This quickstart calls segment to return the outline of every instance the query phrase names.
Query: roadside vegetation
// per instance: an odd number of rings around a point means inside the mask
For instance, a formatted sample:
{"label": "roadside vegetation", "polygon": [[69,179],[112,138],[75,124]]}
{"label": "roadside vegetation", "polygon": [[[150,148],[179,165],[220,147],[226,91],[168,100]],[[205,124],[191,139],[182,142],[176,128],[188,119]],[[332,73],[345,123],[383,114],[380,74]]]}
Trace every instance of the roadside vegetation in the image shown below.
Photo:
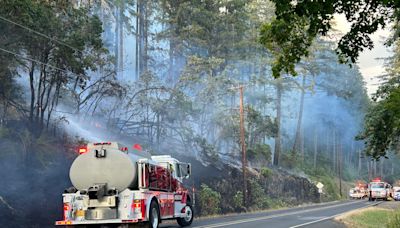
{"label": "roadside vegetation", "polygon": [[373,207],[371,208],[367,208],[360,211],[351,212],[340,217],[336,219],[338,220],[348,227],[360,228],[364,227],[369,228],[383,227],[392,228],[400,227],[400,209],[392,210],[394,209],[379,208]]}
{"label": "roadside vegetation", "polygon": [[389,210],[385,209],[377,209],[373,208],[373,209],[360,212],[350,216],[344,220],[346,226],[351,227],[366,227],[370,228],[381,227],[385,227],[385,224],[387,224],[389,220],[393,215],[393,212]]}

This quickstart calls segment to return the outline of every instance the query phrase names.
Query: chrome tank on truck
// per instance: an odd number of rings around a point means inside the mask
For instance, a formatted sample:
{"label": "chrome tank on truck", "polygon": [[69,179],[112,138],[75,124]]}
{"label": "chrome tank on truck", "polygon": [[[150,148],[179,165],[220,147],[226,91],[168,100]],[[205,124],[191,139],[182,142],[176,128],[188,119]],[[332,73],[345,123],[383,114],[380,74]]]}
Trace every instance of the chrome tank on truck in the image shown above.
{"label": "chrome tank on truck", "polygon": [[96,185],[106,185],[108,189],[114,189],[121,191],[128,188],[131,189],[135,189],[138,187],[137,174],[137,167],[136,163],[139,159],[151,157],[148,153],[142,151],[139,153],[128,152],[128,148],[116,142],[107,142],[105,143],[89,143],[86,148],[80,148],[81,155],[75,159],[70,169],[70,179],[74,187],[79,190],[86,190]]}

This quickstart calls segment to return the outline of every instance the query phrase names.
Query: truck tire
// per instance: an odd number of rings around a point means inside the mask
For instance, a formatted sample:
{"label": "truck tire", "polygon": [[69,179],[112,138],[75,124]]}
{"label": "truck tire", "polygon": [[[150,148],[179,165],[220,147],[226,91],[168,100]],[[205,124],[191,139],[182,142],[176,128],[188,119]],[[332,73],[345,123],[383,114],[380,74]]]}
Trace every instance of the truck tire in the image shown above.
{"label": "truck tire", "polygon": [[152,200],[150,205],[149,216],[149,227],[152,228],[158,228],[160,220],[160,216],[159,207],[156,201],[154,200]]}
{"label": "truck tire", "polygon": [[192,224],[193,220],[193,209],[191,205],[186,205],[185,208],[185,214],[186,216],[181,218],[177,218],[177,222],[181,227],[190,226]]}

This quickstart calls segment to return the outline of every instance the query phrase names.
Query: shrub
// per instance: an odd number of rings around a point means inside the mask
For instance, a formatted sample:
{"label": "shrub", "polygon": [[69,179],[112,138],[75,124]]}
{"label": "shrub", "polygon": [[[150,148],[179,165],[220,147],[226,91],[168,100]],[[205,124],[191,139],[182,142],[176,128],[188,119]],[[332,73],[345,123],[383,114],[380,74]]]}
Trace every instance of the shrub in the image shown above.
{"label": "shrub", "polygon": [[249,206],[256,207],[253,209],[264,209],[268,207],[268,204],[266,200],[265,201],[266,195],[266,194],[264,190],[260,184],[255,180],[251,179],[249,182],[249,196],[248,194],[249,200]]}
{"label": "shrub", "polygon": [[261,175],[266,178],[268,178],[272,176],[273,172],[272,170],[266,167],[262,167],[260,171]]}
{"label": "shrub", "polygon": [[235,210],[239,212],[246,211],[246,209],[243,204],[243,192],[241,191],[237,191],[235,195],[233,197],[232,202],[233,206],[235,209]]}
{"label": "shrub", "polygon": [[202,215],[209,215],[216,214],[220,212],[220,207],[221,197],[220,193],[219,193],[215,191],[205,184],[201,184],[201,189],[199,193],[199,201],[200,211]]}
{"label": "shrub", "polygon": [[253,147],[248,149],[247,152],[247,157],[249,160],[250,161],[254,162],[258,162],[265,165],[270,163],[271,161],[271,150],[269,145],[265,144],[257,144]]}

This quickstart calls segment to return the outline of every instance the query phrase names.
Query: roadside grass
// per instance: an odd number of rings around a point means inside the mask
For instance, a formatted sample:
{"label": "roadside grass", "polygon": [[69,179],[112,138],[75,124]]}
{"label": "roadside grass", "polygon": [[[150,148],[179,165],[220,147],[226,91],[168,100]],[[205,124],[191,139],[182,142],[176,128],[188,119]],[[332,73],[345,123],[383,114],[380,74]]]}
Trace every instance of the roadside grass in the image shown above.
{"label": "roadside grass", "polygon": [[390,218],[387,224],[387,228],[396,228],[400,227],[400,210],[397,210],[397,211],[393,213],[393,214]]}
{"label": "roadside grass", "polygon": [[356,215],[350,217],[350,219],[354,225],[352,226],[355,227],[369,227],[373,228],[376,227],[380,227],[387,222],[392,212],[388,210],[383,209],[380,209],[376,210],[366,211],[360,214]]}
{"label": "roadside grass", "polygon": [[344,216],[341,216],[336,219],[343,223],[348,227],[361,228],[374,228],[387,227],[389,228],[400,227],[400,212],[395,212],[392,210],[380,208],[367,208],[362,210],[351,213]]}

